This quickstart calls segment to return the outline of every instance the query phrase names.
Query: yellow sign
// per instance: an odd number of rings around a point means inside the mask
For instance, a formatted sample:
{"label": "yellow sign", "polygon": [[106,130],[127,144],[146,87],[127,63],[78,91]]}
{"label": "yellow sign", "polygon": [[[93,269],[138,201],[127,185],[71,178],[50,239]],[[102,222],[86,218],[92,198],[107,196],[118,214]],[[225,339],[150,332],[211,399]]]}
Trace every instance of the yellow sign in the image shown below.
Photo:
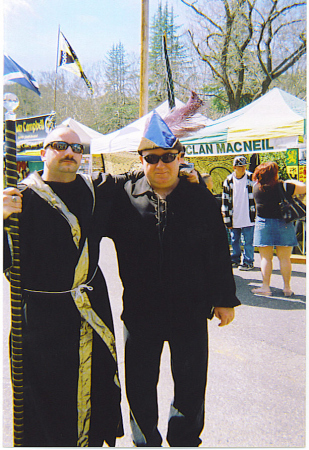
{"label": "yellow sign", "polygon": [[300,165],[299,168],[299,181],[301,181],[305,183],[306,181],[306,165]]}
{"label": "yellow sign", "polygon": [[286,165],[289,166],[297,166],[298,164],[298,149],[287,149],[286,154]]}
{"label": "yellow sign", "polygon": [[289,166],[287,165],[286,167],[287,173],[291,179],[298,179],[298,166]]}

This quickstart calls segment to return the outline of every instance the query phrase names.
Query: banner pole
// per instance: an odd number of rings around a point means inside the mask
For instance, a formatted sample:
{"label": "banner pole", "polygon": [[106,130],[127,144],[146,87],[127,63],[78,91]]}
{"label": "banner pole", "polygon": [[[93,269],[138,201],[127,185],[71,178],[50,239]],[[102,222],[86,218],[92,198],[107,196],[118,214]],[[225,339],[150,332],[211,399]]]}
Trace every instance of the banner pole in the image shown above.
{"label": "banner pole", "polygon": [[[11,371],[13,395],[13,431],[14,447],[23,446],[24,428],[23,373],[22,323],[22,299],[21,282],[20,259],[19,236],[19,219],[18,214],[12,214],[9,219],[10,223],[10,235],[12,242],[13,249],[12,264],[10,271],[11,309],[11,337],[10,341],[11,351],[10,355],[11,359]],[[7,110],[5,118],[5,142],[6,154],[5,161],[6,171],[5,175],[7,187],[17,187],[18,177],[16,157],[16,116],[13,112],[19,105],[18,98],[13,94],[6,93],[4,99],[4,106]]]}

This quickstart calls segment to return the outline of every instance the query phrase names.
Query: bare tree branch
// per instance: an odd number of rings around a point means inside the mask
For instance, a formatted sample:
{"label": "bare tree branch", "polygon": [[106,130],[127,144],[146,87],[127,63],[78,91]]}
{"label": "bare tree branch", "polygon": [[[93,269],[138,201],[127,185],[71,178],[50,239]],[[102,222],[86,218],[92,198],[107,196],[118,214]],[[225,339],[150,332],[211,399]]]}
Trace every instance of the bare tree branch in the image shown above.
{"label": "bare tree branch", "polygon": [[[267,3],[260,0],[220,0],[216,4],[222,8],[217,17],[212,13],[207,2],[202,8],[198,1],[181,0],[181,2],[190,8],[199,18],[199,24],[193,29],[188,30],[191,43],[202,61],[207,64],[215,80],[223,87],[232,112],[239,108],[243,98],[253,98],[266,92],[273,80],[284,74],[300,60],[306,52],[306,41],[305,37],[306,25],[306,1],[296,1],[271,0]],[[301,44],[296,42],[297,37],[301,40]],[[298,27],[296,32],[293,27]]]}
{"label": "bare tree branch", "polygon": [[205,19],[212,25],[216,28],[218,28],[222,33],[222,30],[220,26],[214,21],[209,17],[201,11],[195,6],[193,5],[197,2],[186,2],[185,0],[181,0],[182,4],[183,3],[192,9],[199,15]]}

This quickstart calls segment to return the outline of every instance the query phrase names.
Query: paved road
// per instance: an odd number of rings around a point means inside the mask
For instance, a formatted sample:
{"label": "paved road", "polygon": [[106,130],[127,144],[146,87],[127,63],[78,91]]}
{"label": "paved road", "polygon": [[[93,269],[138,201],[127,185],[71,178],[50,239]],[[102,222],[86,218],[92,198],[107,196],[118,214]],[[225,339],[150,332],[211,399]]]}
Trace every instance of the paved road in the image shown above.
{"label": "paved road", "polygon": [[[295,293],[292,299],[283,297],[281,289],[282,283],[277,261],[275,258],[272,279],[273,296],[268,298],[253,295],[250,290],[261,283],[258,254],[256,255],[255,270],[248,272],[234,271],[238,296],[242,303],[236,310],[235,320],[227,327],[219,328],[217,318],[209,322],[210,350],[205,425],[202,435],[202,447],[305,447],[305,329],[305,265],[293,264],[293,274],[292,287]],[[111,241],[104,239],[102,243],[100,264],[106,276],[114,315],[121,382],[124,387],[122,324],[120,320],[122,287],[118,275],[115,252]],[[9,328],[8,285],[4,280],[4,350],[3,354],[4,372],[4,389],[3,404],[4,416],[3,447],[12,447],[11,406],[10,386],[7,351],[7,339]],[[166,434],[168,412],[173,393],[173,387],[169,364],[169,352],[166,344],[162,357],[160,379],[158,388],[159,396],[159,429],[164,437]],[[122,403],[125,431],[125,436],[117,441],[117,447],[132,447],[128,417],[128,406],[124,395]],[[168,446],[165,440],[162,445]]]}

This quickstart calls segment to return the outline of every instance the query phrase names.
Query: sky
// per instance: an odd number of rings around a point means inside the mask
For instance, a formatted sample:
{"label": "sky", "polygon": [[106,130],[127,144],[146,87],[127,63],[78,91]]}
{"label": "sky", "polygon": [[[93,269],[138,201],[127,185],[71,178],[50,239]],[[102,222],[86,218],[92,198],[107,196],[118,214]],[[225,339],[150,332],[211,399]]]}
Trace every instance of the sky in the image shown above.
{"label": "sky", "polygon": [[[58,31],[58,25],[76,53],[83,67],[103,59],[114,44],[122,43],[127,53],[135,52],[139,56],[140,48],[141,0],[2,0],[4,30],[3,35],[3,51],[25,69],[35,76],[36,72],[56,70]],[[168,0],[169,9],[173,6],[176,25],[182,25],[185,20],[189,8],[182,4],[180,0]],[[158,9],[159,0],[149,0],[149,20],[151,26],[151,19]],[[161,2],[165,6],[165,0]]]}

